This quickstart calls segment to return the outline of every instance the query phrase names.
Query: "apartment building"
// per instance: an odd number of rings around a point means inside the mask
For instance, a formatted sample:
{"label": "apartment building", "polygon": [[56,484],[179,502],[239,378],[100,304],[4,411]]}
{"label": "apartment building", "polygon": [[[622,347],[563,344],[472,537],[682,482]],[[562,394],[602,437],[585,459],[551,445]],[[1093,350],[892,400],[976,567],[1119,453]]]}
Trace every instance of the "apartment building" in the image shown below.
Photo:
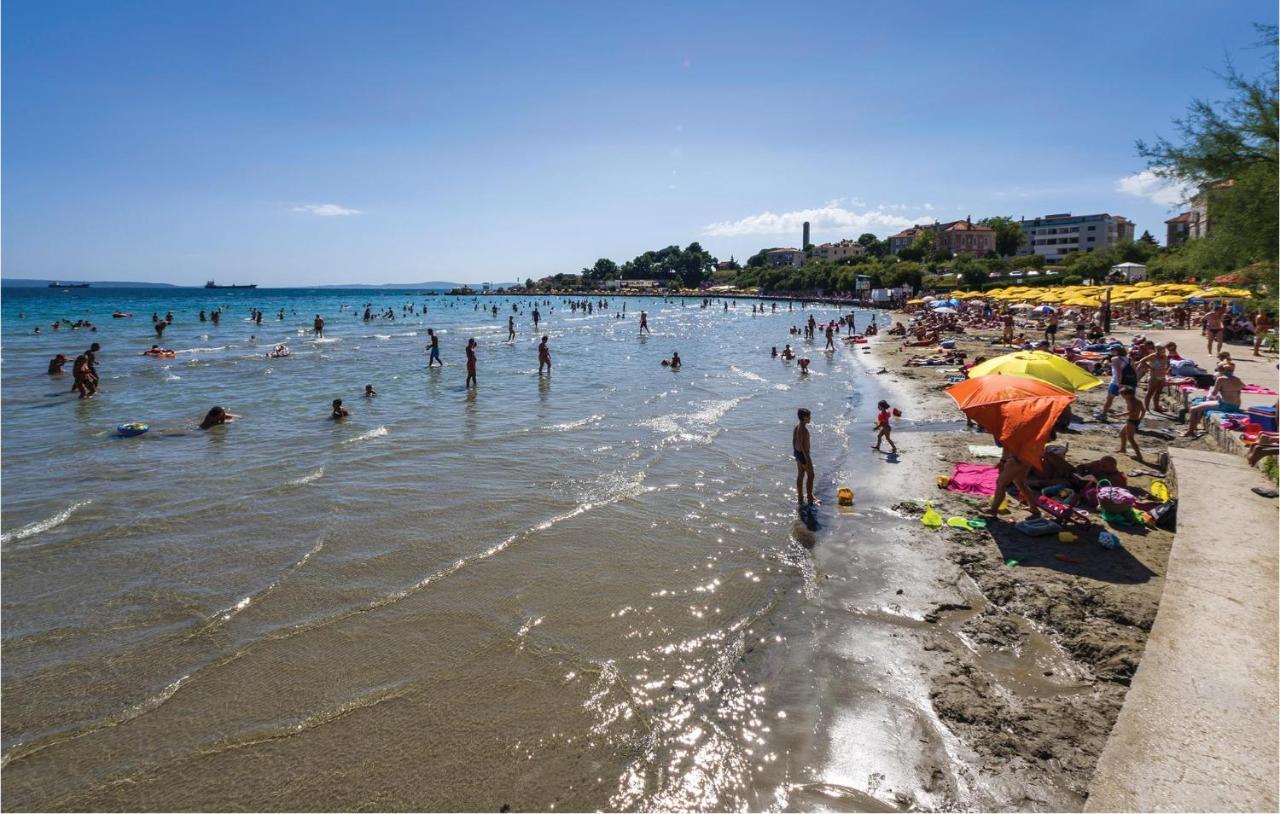
{"label": "apartment building", "polygon": [[1027,240],[1019,250],[1019,255],[1038,254],[1044,258],[1046,265],[1055,265],[1071,252],[1107,249],[1119,242],[1134,240],[1134,224],[1126,218],[1105,213],[1081,216],[1073,216],[1068,212],[1019,221]]}
{"label": "apartment building", "polygon": [[833,243],[825,243],[814,247],[813,253],[815,257],[830,260],[838,260],[847,258],[864,256],[866,251],[864,246],[853,240],[846,239]]}
{"label": "apartment building", "polygon": [[804,251],[800,249],[790,248],[776,248],[766,252],[766,262],[771,267],[782,267],[789,266],[798,267],[803,265],[805,257]]}
{"label": "apartment building", "polygon": [[909,248],[912,244],[916,236],[922,231],[931,229],[932,227],[925,225],[916,225],[903,230],[896,234],[892,235],[888,238],[889,248],[889,253],[896,255],[903,249]]}

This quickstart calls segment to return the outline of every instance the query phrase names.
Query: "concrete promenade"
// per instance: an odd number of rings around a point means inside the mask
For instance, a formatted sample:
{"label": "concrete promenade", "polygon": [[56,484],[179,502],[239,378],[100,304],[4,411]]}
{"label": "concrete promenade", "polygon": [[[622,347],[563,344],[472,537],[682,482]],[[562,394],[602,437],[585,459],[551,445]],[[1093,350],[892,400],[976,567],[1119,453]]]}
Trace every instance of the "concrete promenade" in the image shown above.
{"label": "concrete promenade", "polygon": [[1251,493],[1252,485],[1271,485],[1239,456],[1188,449],[1169,449],[1178,487],[1178,527],[1169,558],[1164,594],[1142,660],[1093,778],[1085,811],[1279,811],[1280,729],[1277,587],[1280,583],[1277,502]]}

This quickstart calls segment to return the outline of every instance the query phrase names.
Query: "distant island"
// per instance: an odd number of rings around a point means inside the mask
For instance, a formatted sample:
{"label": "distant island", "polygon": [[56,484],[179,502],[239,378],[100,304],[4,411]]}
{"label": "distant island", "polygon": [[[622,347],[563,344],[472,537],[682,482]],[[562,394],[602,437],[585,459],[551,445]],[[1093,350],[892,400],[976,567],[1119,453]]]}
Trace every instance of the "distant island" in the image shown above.
{"label": "distant island", "polygon": [[63,287],[78,287],[87,283],[90,287],[109,288],[175,288],[180,287],[166,283],[159,283],[128,281],[99,281],[93,280],[41,279],[0,277],[0,286],[7,287],[36,288],[47,288],[56,283]]}

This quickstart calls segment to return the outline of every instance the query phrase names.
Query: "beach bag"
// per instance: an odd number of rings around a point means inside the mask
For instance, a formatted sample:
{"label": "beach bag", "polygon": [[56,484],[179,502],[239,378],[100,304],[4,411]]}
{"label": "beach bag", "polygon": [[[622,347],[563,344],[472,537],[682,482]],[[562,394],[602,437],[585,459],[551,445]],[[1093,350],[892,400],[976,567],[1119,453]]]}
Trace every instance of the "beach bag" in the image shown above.
{"label": "beach bag", "polygon": [[1135,496],[1125,488],[1114,486],[1105,486],[1098,488],[1096,496],[1099,508],[1105,512],[1118,514],[1129,510],[1135,502]]}
{"label": "beach bag", "polygon": [[1171,499],[1166,502],[1154,507],[1150,510],[1150,514],[1154,522],[1155,527],[1169,531],[1174,531],[1176,527],[1177,499]]}

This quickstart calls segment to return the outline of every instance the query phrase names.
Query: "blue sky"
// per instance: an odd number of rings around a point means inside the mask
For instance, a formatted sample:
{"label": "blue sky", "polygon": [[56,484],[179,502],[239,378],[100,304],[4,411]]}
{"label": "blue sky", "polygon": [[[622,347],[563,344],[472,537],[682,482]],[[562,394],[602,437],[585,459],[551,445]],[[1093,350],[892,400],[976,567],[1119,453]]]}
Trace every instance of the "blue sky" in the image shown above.
{"label": "blue sky", "polygon": [[744,258],[763,246],[799,244],[798,221],[813,220],[816,241],[895,231],[914,220],[1105,211],[1126,215],[1162,240],[1173,197],[1144,178],[1133,141],[1165,133],[1193,96],[1221,98],[1224,57],[1252,75],[1266,65],[1251,22],[1276,22],[1275,2],[1070,2],[551,3],[101,2],[10,0],[3,5],[3,272],[6,276],[201,282],[210,277],[263,284],[507,280],[577,270],[604,255],[621,261],[649,248],[697,240],[721,258]]}

